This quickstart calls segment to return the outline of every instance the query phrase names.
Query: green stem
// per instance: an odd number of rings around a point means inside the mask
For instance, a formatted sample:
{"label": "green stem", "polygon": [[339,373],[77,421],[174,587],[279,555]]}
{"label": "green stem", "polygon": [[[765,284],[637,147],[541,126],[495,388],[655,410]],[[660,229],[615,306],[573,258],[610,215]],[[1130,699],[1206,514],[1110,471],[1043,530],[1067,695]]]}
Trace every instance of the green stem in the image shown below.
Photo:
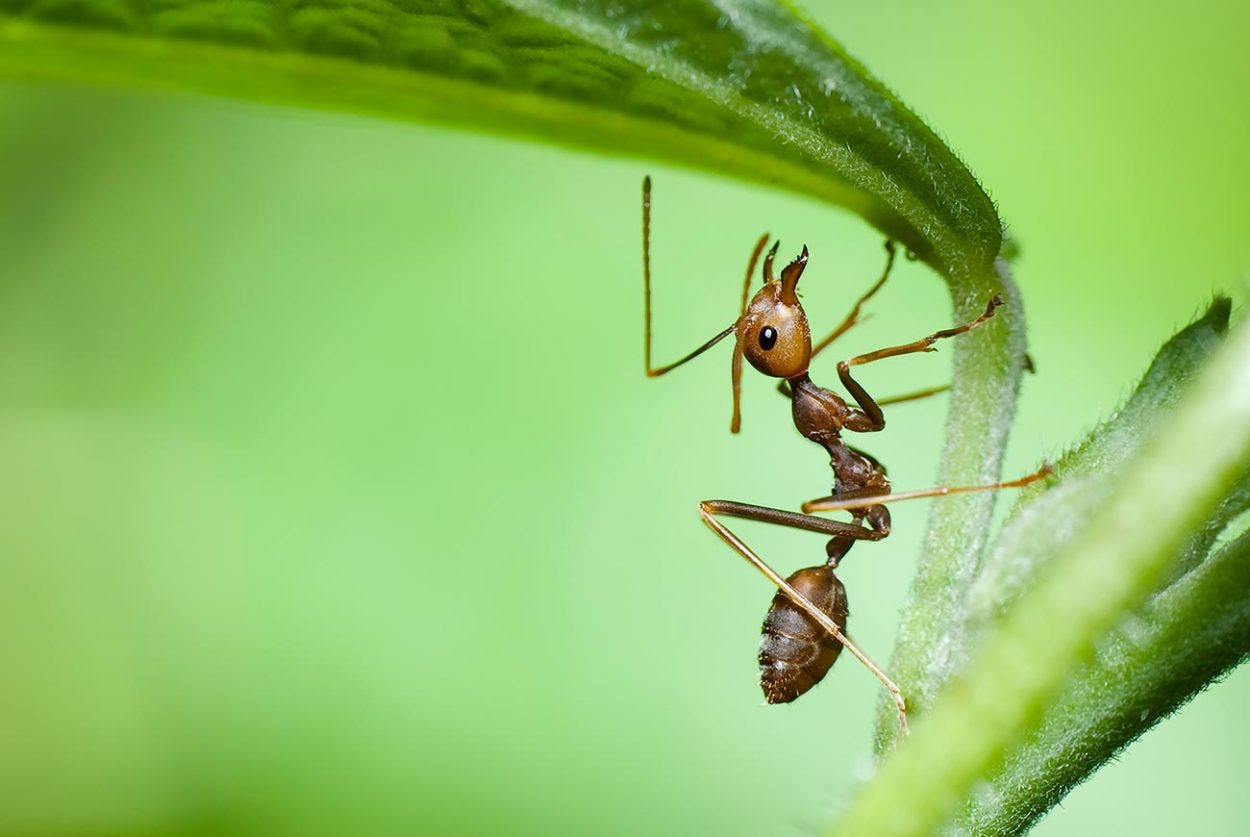
{"label": "green stem", "polygon": [[[981,638],[993,627],[1075,532],[1100,517],[1117,473],[1138,455],[1143,444],[1165,425],[1168,415],[1226,336],[1231,305],[1227,298],[1216,298],[1204,316],[1175,335],[1162,346],[1130,399],[1110,418],[1093,430],[1081,443],[1054,462],[1055,480],[1027,487],[989,550],[963,603],[963,627],[957,664],[961,669]],[[1246,503],[1244,483],[1216,511],[1173,564],[1170,578],[1190,568],[1207,556],[1216,537]]]}
{"label": "green stem", "polygon": [[1250,328],[1243,322],[1204,370],[1169,421],[1170,432],[1153,437],[1121,475],[1102,513],[1046,569],[986,642],[968,670],[944,688],[907,743],[885,759],[875,780],[865,787],[837,827],[837,834],[932,835],[980,777],[989,775],[1009,747],[1035,727],[1045,707],[1073,671],[1092,655],[1094,644],[1124,612],[1143,602],[1171,558],[1209,515],[1250,458]]}
{"label": "green stem", "polygon": [[[982,274],[964,286],[950,286],[958,320],[978,313],[992,294],[1001,294],[1006,303],[996,315],[993,327],[980,329],[954,342],[952,410],[947,419],[946,442],[938,476],[938,485],[969,485],[996,482],[1014,413],[1025,351],[1025,320],[1019,294],[1003,262],[995,272]],[[996,492],[952,496],[934,503],[910,596],[900,624],[894,657],[889,672],[901,689],[909,708],[909,717],[920,718],[952,671],[960,633],[962,606],[986,545]],[[885,701],[877,717],[876,750],[881,754],[895,742],[896,721],[893,702]]]}
{"label": "green stem", "polygon": [[958,819],[958,832],[999,837],[1022,834],[1076,785],[1138,737],[1250,654],[1250,533],[1243,533],[1159,596],[1109,638],[1100,642],[1096,660],[1073,680],[1058,703],[1047,709],[1044,724],[1025,746],[1013,752],[985,790],[977,794]]}

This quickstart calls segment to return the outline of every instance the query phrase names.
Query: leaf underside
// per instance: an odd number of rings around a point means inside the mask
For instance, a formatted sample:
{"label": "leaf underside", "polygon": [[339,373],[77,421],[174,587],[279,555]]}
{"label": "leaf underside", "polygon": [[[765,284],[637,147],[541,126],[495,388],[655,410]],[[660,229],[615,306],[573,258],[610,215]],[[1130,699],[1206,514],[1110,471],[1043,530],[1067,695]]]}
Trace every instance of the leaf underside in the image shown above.
{"label": "leaf underside", "polygon": [[627,4],[609,0],[462,0],[325,0],[277,3],[251,0],[0,0],[0,76],[136,83],[449,122],[626,153],[644,154],[778,185],[846,205],[950,275],[986,267],[998,253],[1002,236],[994,208],[971,174],[926,126],[831,39],[808,25],[789,7],[770,2],[684,0]]}
{"label": "leaf underside", "polygon": [[[811,26],[786,0],[651,0],[323,0],[273,3],[262,0],[0,0],[0,78],[54,79],[157,86],[456,124],[626,154],[651,156],[788,189],[848,207],[932,265],[948,283],[957,322],[976,316],[995,293],[1007,300],[992,325],[954,344],[952,401],[961,405],[961,420],[948,422],[938,483],[965,484],[996,480],[1014,411],[1025,346],[1022,302],[999,257],[1003,236],[995,208],[970,172],[928,127],[826,34]],[[948,603],[961,598],[985,543],[966,534],[988,530],[994,497],[980,494],[935,505],[895,657],[895,673],[919,709],[935,684],[934,649],[944,641]]]}

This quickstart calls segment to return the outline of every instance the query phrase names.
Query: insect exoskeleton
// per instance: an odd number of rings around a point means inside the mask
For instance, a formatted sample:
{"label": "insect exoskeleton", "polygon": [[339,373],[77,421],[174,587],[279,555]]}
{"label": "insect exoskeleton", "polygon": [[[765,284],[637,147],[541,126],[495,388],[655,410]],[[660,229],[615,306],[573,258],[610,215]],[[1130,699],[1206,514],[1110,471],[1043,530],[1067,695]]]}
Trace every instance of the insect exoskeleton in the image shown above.
{"label": "insect exoskeleton", "polygon": [[794,290],[808,259],[808,248],[804,247],[801,255],[783,270],[781,279],[767,282],[756,294],[736,325],[738,346],[754,368],[772,377],[787,379],[806,373],[812,354],[812,345],[808,321]]}
{"label": "insect exoskeleton", "polygon": [[[763,624],[759,655],[760,683],[767,702],[771,704],[791,702],[805,693],[824,677],[841,652],[842,644],[791,601],[785,593],[780,591],[775,595]],[[828,564],[799,570],[786,579],[790,586],[829,617],[844,632],[849,613],[844,586]]]}
{"label": "insect exoskeleton", "polygon": [[[736,434],[740,426],[739,404],[743,359],[769,377],[782,379],[776,390],[790,400],[793,423],[800,434],[824,448],[833,472],[833,492],[805,503],[796,511],[714,498],[699,503],[699,515],[717,536],[779,588],[764,622],[759,654],[760,682],[768,703],[789,703],[805,693],[826,675],[844,647],[862,663],[888,690],[897,709],[900,737],[907,731],[906,703],[896,683],[844,634],[848,610],[844,588],[833,568],[859,541],[879,542],[891,533],[887,502],[1020,487],[1045,478],[1051,471],[1049,464],[1018,480],[973,485],[943,486],[893,494],[881,462],[847,445],[842,432],[875,433],[886,427],[882,405],[919,399],[948,390],[946,385],[877,400],[852,376],[851,369],[884,359],[931,351],[934,342],[962,335],[990,321],[1003,300],[994,294],[980,316],[915,340],[853,356],[837,363],[838,377],[850,400],[812,382],[807,372],[813,359],[863,319],[860,309],[885,284],[894,261],[895,245],[887,240],[885,268],[877,282],[860,295],[839,325],[815,343],[796,289],[809,258],[807,247],[775,277],[772,268],[780,245],[775,243],[763,258],[763,286],[750,298],[749,294],[756,266],[771,236],[764,234],[755,243],[744,276],[737,320],[679,360],[660,366],[653,365],[651,355],[650,178],[643,185],[644,370],[648,377],[660,377],[708,351],[731,334],[735,338],[731,366],[733,409],[730,430]],[[827,563],[798,571],[786,581],[723,522],[722,518],[741,518],[825,535]],[[834,520],[816,512],[849,512],[850,520]]]}

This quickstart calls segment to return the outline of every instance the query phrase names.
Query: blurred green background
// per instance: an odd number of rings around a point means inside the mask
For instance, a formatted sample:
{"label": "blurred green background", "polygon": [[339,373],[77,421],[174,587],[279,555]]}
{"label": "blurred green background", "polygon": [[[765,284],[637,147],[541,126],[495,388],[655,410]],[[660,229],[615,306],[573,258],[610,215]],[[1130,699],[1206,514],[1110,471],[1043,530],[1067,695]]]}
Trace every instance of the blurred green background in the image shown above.
{"label": "blurred green background", "polygon": [[[696,501],[715,496],[789,507],[828,489],[828,464],[790,428],[787,404],[763,380],[747,379],[744,434],[729,436],[728,347],[659,382],[642,379],[638,188],[644,172],[655,176],[656,354],[666,360],[701,342],[732,320],[740,274],[754,237],[765,230],[813,251],[804,298],[815,322],[831,324],[880,269],[880,237],[852,216],[806,200],[664,167],[425,127],[203,98],[0,84],[0,831],[10,834],[318,833],[543,834],[804,834],[821,825],[866,771],[877,683],[848,659],[797,705],[764,707],[755,680],[755,645],[771,588],[697,522]],[[1246,4],[1062,3],[838,4],[813,13],[951,143],[986,185],[1023,246],[1016,273],[1025,295],[1038,374],[1027,379],[1006,471],[1025,472],[1115,408],[1160,342],[1223,289],[1244,303],[1250,224],[1245,136],[1250,119]],[[1250,814],[1244,783],[1250,674],[1237,672],[1150,734],[1047,817],[1037,834],[1247,833]],[[872,655],[888,659],[928,507],[900,505],[889,542],[855,551],[844,567],[855,636]],[[904,262],[839,356],[914,337],[950,322],[943,284],[923,266]],[[867,442],[901,488],[932,483],[946,401],[893,408],[890,431]],[[743,536],[787,572],[822,558],[820,538],[743,524]],[[949,354],[876,365],[864,381],[878,395],[945,380]]]}

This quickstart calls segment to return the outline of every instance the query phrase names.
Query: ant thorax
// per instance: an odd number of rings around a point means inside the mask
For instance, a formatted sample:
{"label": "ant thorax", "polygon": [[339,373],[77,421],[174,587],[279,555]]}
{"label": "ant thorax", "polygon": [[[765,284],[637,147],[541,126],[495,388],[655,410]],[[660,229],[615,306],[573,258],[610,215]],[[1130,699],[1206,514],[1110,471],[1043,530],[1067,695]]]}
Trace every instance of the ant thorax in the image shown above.
{"label": "ant thorax", "polygon": [[841,446],[841,433],[848,411],[845,401],[835,393],[814,384],[806,373],[788,381],[791,390],[792,416],[796,429],[807,438],[830,449]]}
{"label": "ant thorax", "polygon": [[850,409],[839,395],[815,384],[805,374],[790,381],[793,420],[796,428],[802,435],[825,448],[829,456],[835,479],[835,491],[840,492],[870,488],[889,493],[889,483],[882,466],[874,459],[847,446],[841,438],[841,432]]}

